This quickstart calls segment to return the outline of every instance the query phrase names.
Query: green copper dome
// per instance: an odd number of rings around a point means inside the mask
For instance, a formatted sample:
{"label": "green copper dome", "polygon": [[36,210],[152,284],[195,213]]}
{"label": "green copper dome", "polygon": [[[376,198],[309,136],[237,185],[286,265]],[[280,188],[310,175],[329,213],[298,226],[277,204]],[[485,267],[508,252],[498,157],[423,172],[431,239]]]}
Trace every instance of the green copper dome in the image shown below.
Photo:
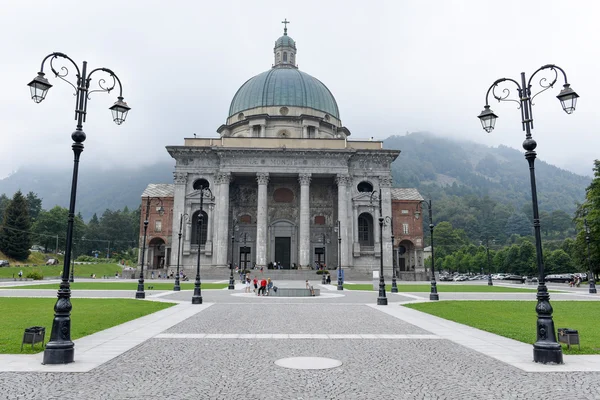
{"label": "green copper dome", "polygon": [[306,107],[321,111],[339,119],[339,110],[334,97],[327,87],[317,79],[295,68],[274,68],[250,79],[242,85],[235,95],[231,103],[229,113],[230,117],[240,112],[257,107],[279,106]]}
{"label": "green copper dome", "polygon": [[280,47],[286,46],[291,47],[295,49],[296,48],[295,41],[290,37],[286,35],[288,34],[285,34],[276,40],[275,44],[275,48]]}

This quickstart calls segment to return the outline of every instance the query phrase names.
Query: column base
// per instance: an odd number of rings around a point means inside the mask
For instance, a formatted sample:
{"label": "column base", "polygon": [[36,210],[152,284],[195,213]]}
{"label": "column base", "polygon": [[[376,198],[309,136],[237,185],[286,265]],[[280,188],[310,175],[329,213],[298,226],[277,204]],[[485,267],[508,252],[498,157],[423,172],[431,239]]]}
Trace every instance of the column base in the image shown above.
{"label": "column base", "polygon": [[534,346],[533,357],[534,355],[534,362],[538,363],[547,364],[563,364],[563,355],[561,346],[556,343],[556,346],[540,346],[536,343]]}
{"label": "column base", "polygon": [[66,364],[74,362],[74,345],[72,341],[68,344],[57,348],[50,348],[46,347],[44,351],[43,360],[42,364]]}

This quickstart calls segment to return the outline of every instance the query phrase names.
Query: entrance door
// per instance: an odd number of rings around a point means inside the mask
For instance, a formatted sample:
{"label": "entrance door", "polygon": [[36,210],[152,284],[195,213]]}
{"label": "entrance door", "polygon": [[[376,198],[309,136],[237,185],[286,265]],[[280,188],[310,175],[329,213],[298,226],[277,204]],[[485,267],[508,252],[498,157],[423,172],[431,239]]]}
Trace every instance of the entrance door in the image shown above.
{"label": "entrance door", "polygon": [[275,262],[280,262],[284,269],[290,269],[291,255],[291,237],[275,237]]}
{"label": "entrance door", "polygon": [[314,258],[316,267],[319,268],[325,264],[325,247],[316,247],[315,249],[315,253]]}
{"label": "entrance door", "polygon": [[240,247],[239,263],[239,267],[244,270],[246,269],[250,269],[251,267],[250,263],[251,259],[251,248],[247,246],[242,246],[244,247]]}
{"label": "entrance door", "polygon": [[405,258],[401,257],[403,258],[399,258],[398,263],[400,272],[401,271],[406,271]]}

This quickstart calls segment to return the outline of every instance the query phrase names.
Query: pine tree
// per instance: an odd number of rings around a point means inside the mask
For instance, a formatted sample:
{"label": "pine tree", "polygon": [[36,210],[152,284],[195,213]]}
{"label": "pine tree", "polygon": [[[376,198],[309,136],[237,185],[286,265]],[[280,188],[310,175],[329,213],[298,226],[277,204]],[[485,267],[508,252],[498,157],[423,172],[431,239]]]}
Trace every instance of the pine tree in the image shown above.
{"label": "pine tree", "polygon": [[28,212],[28,204],[21,191],[17,191],[12,200],[5,210],[2,229],[0,231],[0,250],[7,256],[15,259],[19,261],[23,261],[27,259],[30,253],[29,249],[31,244],[30,231],[30,225],[31,223]]}

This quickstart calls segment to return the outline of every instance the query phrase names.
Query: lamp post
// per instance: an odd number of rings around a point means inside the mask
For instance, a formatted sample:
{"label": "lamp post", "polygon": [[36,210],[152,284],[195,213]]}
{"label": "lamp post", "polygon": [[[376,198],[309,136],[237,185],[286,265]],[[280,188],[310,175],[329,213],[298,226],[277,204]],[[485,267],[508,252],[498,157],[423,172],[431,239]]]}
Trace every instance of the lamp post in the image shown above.
{"label": "lamp post", "polygon": [[337,274],[337,290],[343,290],[343,279],[341,260],[341,240],[342,242],[341,233],[340,222],[338,219],[337,223],[337,227],[335,229],[335,233],[336,231],[338,237],[337,240],[337,247],[338,257],[337,261],[338,265]]}
{"label": "lamp post", "polygon": [[589,271],[589,275],[588,279],[589,285],[589,294],[596,294],[597,292],[595,285],[595,280],[592,268],[590,256],[590,229],[587,223],[587,218],[584,218],[584,225],[586,234],[585,238],[587,246],[587,256]]}
{"label": "lamp post", "polygon": [[[558,70],[562,73],[564,80],[563,88],[557,97],[560,101],[563,109],[567,114],[571,114],[575,109],[578,96],[570,87],[565,71],[556,65],[549,64],[541,67],[532,74],[528,81],[526,81],[525,73],[521,73],[521,83],[511,78],[499,78],[489,88],[486,94],[486,103],[484,109],[478,117],[484,130],[489,133],[494,129],[497,117],[490,108],[488,100],[490,92],[497,101],[514,101],[518,103],[521,111],[522,128],[526,135],[523,145],[529,166],[532,198],[533,220],[536,248],[536,260],[538,269],[537,306],[536,304],[537,320],[536,326],[537,339],[533,347],[534,362],[563,364],[562,348],[557,341],[552,314],[552,308],[545,281],[541,236],[534,165],[537,144],[530,133],[533,128],[532,99],[540,93],[553,87],[558,79]],[[542,90],[532,96],[531,83],[534,77],[541,71],[552,71],[554,75],[551,82],[546,78],[541,78],[539,82]],[[498,95],[495,91],[499,84],[507,81],[515,83],[518,94],[518,100],[509,99],[510,90],[506,88],[502,90],[502,95]]]}
{"label": "lamp post", "polygon": [[234,290],[235,288],[235,281],[233,275],[233,267],[234,251],[235,237],[235,233],[239,228],[238,224],[236,223],[238,222],[233,219],[232,220],[232,225],[231,246],[231,251],[230,272],[230,276],[229,281],[228,290]]}
{"label": "lamp post", "polygon": [[207,191],[212,199],[212,191],[207,187],[201,185],[200,189],[200,208],[198,213],[197,236],[197,243],[198,247],[196,276],[195,281],[194,288],[194,292],[192,298],[192,304],[202,304],[200,272],[201,245],[201,237],[203,217],[203,199]]}
{"label": "lamp post", "polygon": [[153,197],[147,196],[146,207],[144,223],[144,228],[141,257],[141,265],[139,278],[138,283],[138,287],[135,295],[136,299],[145,299],[144,284],[144,267],[146,244],[147,231],[149,220],[149,213],[152,200],[157,200],[160,205],[158,212],[160,216],[164,215],[164,211],[162,199],[157,197]]}
{"label": "lamp post", "polygon": [[[82,143],[86,140],[86,135],[83,130],[83,125],[86,121],[87,109],[87,103],[90,93],[98,91],[110,92],[119,83],[119,95],[116,103],[109,108],[113,115],[113,121],[119,125],[125,121],[127,114],[130,109],[123,100],[121,82],[114,72],[106,68],[97,68],[87,73],[87,62],[83,61],[81,70],[73,60],[63,53],[54,52],[44,58],[37,76],[29,84],[31,96],[35,103],[39,103],[44,100],[48,91],[52,86],[45,77],[44,71],[44,64],[49,60],[50,67],[55,76],[70,84],[75,90],[76,97],[75,110],[76,130],[70,135],[74,142],[72,148],[74,155],[74,162],[67,228],[65,254],[63,266],[62,279],[58,293],[50,339],[45,348],[43,360],[43,364],[64,364],[74,362],[74,345],[71,339],[71,323],[70,314],[72,307],[70,300],[69,267],[70,263],[73,233],[79,160],[84,147]],[[73,66],[76,72],[76,85],[65,79],[70,71],[64,65],[57,70],[54,65],[54,61],[59,58],[69,61]],[[103,78],[99,80],[99,89],[89,91],[91,77],[97,72],[106,72],[112,80],[108,86]]]}
{"label": "lamp post", "polygon": [[[431,259],[432,260],[431,275],[430,301],[435,301],[439,300],[439,296],[437,290],[437,285],[435,277],[435,269],[434,246],[434,228],[435,226],[433,222],[432,211],[432,200],[430,199],[429,201],[425,200],[420,201],[428,206],[428,212],[430,224],[429,223],[430,233]],[[417,220],[418,218],[419,212],[415,212]]]}
{"label": "lamp post", "polygon": [[71,283],[75,282],[74,281],[74,262],[75,258],[73,253],[71,256],[72,261],[71,262],[71,269],[69,281]]}
{"label": "lamp post", "polygon": [[377,300],[377,305],[387,305],[388,303],[385,290],[385,283],[383,275],[383,226],[387,223],[391,222],[391,218],[389,216],[383,217],[382,212],[382,202],[381,189],[377,192],[375,191],[371,192],[370,201],[372,204],[373,197],[378,193],[379,216],[380,238],[380,257],[379,290],[379,294]]}
{"label": "lamp post", "polygon": [[[240,235],[240,239],[241,241],[243,236],[244,252],[245,258],[246,256],[248,254],[244,251],[246,251],[247,237],[247,232],[244,232]],[[241,259],[241,251],[238,257],[238,264],[241,272],[242,271],[246,269],[246,265],[247,259],[246,257],[244,267],[242,270]]]}
{"label": "lamp post", "polygon": [[397,283],[396,268],[396,264],[397,266],[394,256],[394,239],[395,241],[393,223],[393,218],[391,218],[391,232],[392,254],[392,271],[393,269],[392,282],[391,293],[398,293]]}
{"label": "lamp post", "polygon": [[177,261],[176,274],[174,286],[173,291],[180,291],[180,260],[181,248],[182,228],[184,219],[189,222],[189,215],[186,213],[180,215],[180,220],[178,236],[178,246]]}
{"label": "lamp post", "polygon": [[492,276],[491,271],[491,264],[489,250],[489,238],[490,237],[486,236],[486,253],[487,257],[488,275],[488,286],[493,286]]}
{"label": "lamp post", "polygon": [[[323,253],[323,257],[325,261],[325,265],[326,263],[326,234],[324,233],[322,233]],[[323,269],[322,280],[321,284],[326,284],[326,278],[325,269]]]}

